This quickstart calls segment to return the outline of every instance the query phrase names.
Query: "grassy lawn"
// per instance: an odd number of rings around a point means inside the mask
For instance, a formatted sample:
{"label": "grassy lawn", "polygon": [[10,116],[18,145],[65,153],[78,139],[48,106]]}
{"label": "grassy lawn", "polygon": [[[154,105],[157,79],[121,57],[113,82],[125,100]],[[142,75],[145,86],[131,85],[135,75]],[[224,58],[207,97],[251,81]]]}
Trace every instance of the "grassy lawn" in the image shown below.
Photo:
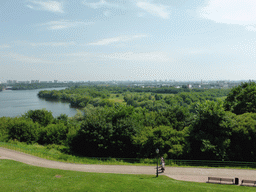
{"label": "grassy lawn", "polygon": [[223,97],[218,97],[219,100],[220,98],[223,102],[227,97],[228,96],[221,96]]}
{"label": "grassy lawn", "polygon": [[164,176],[160,176],[157,178],[153,175],[132,175],[114,174],[94,173],[78,172],[44,168],[32,166],[10,160],[0,160],[0,184],[1,190],[6,192],[11,191],[78,191],[142,191],[178,191],[182,192],[187,191],[196,192],[203,191],[201,192],[219,191],[217,192],[232,191],[255,191],[255,188],[229,185],[225,185],[201,183],[177,181]]}
{"label": "grassy lawn", "polygon": [[111,100],[118,103],[125,103],[123,97],[123,95],[122,94],[118,94],[119,96],[120,97],[116,97],[117,94],[111,94],[109,100]]}
{"label": "grassy lawn", "polygon": [[167,96],[175,96],[175,94],[169,93],[158,93],[164,97]]}

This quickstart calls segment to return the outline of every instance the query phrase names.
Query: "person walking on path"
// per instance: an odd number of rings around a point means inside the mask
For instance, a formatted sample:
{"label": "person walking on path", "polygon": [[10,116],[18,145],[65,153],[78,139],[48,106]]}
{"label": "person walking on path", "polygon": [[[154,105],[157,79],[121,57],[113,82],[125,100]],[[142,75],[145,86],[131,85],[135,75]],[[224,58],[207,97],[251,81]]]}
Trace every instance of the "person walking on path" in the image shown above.
{"label": "person walking on path", "polygon": [[161,169],[163,173],[165,169],[165,162],[163,157],[161,157]]}

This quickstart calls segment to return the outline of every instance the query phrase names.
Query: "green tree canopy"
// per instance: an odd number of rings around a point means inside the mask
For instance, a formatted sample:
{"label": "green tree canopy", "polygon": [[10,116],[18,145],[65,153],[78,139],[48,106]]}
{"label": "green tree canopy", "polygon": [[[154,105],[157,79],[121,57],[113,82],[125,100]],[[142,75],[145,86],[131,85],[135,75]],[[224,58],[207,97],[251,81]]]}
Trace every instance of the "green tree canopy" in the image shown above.
{"label": "green tree canopy", "polygon": [[213,101],[207,101],[199,105],[197,109],[197,115],[194,122],[190,126],[190,130],[189,139],[191,158],[196,159],[200,158],[201,159],[225,159],[227,149],[230,143],[230,139],[229,138],[231,134],[230,122],[234,115],[229,112],[225,112],[223,106],[223,102],[219,99],[217,102]]}
{"label": "green tree canopy", "polygon": [[235,118],[233,118],[232,129],[232,136],[230,137],[231,141],[229,149],[229,158],[230,160],[243,161],[248,161],[255,162],[256,160],[256,114],[254,113],[243,113],[245,114],[235,116]]}
{"label": "green tree canopy", "polygon": [[98,156],[129,157],[133,157],[135,152],[133,149],[132,138],[136,133],[139,125],[135,118],[131,118],[135,112],[133,106],[117,105],[113,107],[95,107],[85,108],[84,113],[85,119],[82,123],[77,135],[74,136],[70,144],[71,149],[75,152],[83,155],[90,156]]}
{"label": "green tree canopy", "polygon": [[9,130],[9,139],[13,140],[17,140],[21,142],[25,142],[30,143],[36,142],[38,140],[39,132],[40,127],[38,123],[33,123],[33,121],[22,118],[18,118],[10,124],[9,127],[8,132]]}
{"label": "green tree canopy", "polygon": [[250,112],[256,113],[256,83],[254,82],[245,82],[247,83],[242,83],[242,84],[236,87],[232,88],[227,97],[225,100],[224,105],[225,109],[232,112],[236,114],[241,114],[245,113]]}
{"label": "green tree canopy", "polygon": [[52,112],[46,110],[46,109],[43,109],[39,110],[30,110],[26,113],[23,116],[23,117],[28,118],[33,120],[33,122],[37,122],[41,125],[45,127],[46,126],[49,124],[51,124],[53,122],[54,118],[52,114]]}
{"label": "green tree canopy", "polygon": [[134,142],[138,147],[138,156],[141,157],[150,157],[152,158],[156,156],[155,150],[158,148],[160,151],[160,155],[166,157],[175,159],[176,158],[180,158],[183,154],[186,144],[185,142],[186,130],[180,131],[178,131],[170,126],[160,126],[155,128],[151,127],[143,127],[145,128],[139,132],[135,137],[134,135]]}

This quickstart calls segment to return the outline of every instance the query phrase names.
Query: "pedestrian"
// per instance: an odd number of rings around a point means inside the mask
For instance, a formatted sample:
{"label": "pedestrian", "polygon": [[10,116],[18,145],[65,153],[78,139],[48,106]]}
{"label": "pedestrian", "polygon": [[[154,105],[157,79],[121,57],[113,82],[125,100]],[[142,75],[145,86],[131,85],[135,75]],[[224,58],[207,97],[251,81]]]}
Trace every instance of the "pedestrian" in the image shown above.
{"label": "pedestrian", "polygon": [[165,169],[165,162],[163,157],[161,157],[161,169],[163,173]]}

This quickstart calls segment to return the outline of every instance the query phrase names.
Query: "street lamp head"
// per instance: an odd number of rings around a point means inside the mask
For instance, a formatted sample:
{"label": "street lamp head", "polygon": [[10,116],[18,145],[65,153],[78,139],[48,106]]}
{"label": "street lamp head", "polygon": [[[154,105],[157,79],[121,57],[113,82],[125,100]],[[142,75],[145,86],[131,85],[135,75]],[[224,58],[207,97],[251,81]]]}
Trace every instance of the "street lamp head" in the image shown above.
{"label": "street lamp head", "polygon": [[157,147],[156,151],[157,155],[159,153],[159,149]]}

